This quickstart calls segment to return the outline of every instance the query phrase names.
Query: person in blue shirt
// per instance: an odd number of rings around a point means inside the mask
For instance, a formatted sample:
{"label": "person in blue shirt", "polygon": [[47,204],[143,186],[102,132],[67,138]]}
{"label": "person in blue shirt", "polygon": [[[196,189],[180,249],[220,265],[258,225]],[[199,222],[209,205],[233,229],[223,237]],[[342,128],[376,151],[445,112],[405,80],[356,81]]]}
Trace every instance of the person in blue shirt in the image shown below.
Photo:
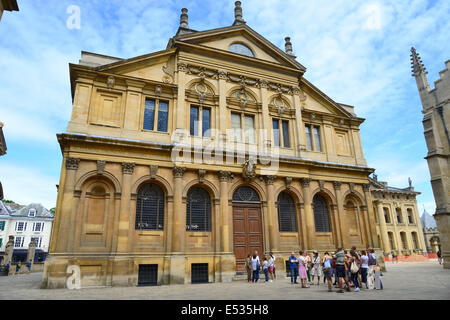
{"label": "person in blue shirt", "polygon": [[28,274],[31,273],[32,262],[31,258],[27,263],[26,266],[28,270],[27,274],[28,272]]}
{"label": "person in blue shirt", "polygon": [[290,257],[289,258],[290,267],[291,277],[291,283],[293,283],[297,284],[298,266],[299,261],[298,260],[296,256],[295,258],[295,252],[292,252]]}

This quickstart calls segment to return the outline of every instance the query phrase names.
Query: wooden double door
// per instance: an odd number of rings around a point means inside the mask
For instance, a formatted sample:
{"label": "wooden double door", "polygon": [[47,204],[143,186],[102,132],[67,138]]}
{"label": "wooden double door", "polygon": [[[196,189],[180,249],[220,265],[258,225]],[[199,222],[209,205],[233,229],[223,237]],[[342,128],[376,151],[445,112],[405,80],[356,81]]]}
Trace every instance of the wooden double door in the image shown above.
{"label": "wooden double door", "polygon": [[259,204],[233,204],[233,231],[234,253],[236,261],[236,272],[242,273],[246,271],[245,265],[248,254],[253,255],[254,251],[257,250],[261,260],[264,253],[263,248],[263,240],[262,225],[261,208]]}

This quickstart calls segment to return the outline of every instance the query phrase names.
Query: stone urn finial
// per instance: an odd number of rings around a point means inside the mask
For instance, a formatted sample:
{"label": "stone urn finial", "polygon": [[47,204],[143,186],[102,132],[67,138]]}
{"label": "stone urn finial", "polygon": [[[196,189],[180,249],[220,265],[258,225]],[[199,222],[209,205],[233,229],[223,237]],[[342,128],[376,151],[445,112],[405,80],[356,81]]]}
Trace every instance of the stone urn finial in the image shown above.
{"label": "stone urn finial", "polygon": [[238,25],[246,24],[245,20],[243,18],[243,11],[241,5],[241,1],[236,1],[235,4],[235,20],[233,24],[233,26]]}
{"label": "stone urn finial", "polygon": [[182,12],[180,18],[180,28],[182,28],[189,29],[188,20],[188,9],[186,8],[182,8],[181,11]]}

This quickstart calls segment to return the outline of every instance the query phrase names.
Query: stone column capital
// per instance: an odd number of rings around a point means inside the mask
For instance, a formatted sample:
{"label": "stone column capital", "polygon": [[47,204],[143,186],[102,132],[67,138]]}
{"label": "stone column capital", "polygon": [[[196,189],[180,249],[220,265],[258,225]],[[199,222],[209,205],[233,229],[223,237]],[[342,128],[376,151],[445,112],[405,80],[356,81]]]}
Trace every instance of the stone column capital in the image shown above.
{"label": "stone column capital", "polygon": [[340,190],[341,188],[342,183],[339,181],[335,181],[334,180],[333,185],[335,189],[336,190]]}
{"label": "stone column capital", "polygon": [[78,170],[79,164],[80,163],[80,159],[78,158],[66,158],[66,169],[69,170]]}
{"label": "stone column capital", "polygon": [[307,188],[310,186],[310,183],[312,179],[308,178],[301,178],[300,181],[302,185],[302,187]]}
{"label": "stone column capital", "polygon": [[217,72],[217,76],[219,80],[227,80],[228,78],[228,73],[224,70],[220,70],[220,68]]}
{"label": "stone column capital", "polygon": [[106,161],[100,160],[98,160],[97,163],[97,172],[100,176],[101,175],[105,172],[104,171],[106,165]]}
{"label": "stone column capital", "polygon": [[186,168],[180,167],[174,167],[173,170],[173,174],[175,178],[182,178],[186,170]]}
{"label": "stone column capital", "polygon": [[370,184],[362,184],[363,190],[365,192],[369,192],[370,190]]}
{"label": "stone column capital", "polygon": [[188,70],[188,64],[184,62],[178,62],[177,67],[178,67],[178,71],[181,72],[182,72],[186,73]]}
{"label": "stone column capital", "polygon": [[230,182],[233,178],[233,176],[231,172],[229,171],[219,171],[219,178],[220,182]]}
{"label": "stone column capital", "polygon": [[122,173],[125,174],[129,174],[129,175],[133,174],[135,166],[135,163],[129,163],[123,162],[122,165]]}
{"label": "stone column capital", "polygon": [[266,181],[267,185],[273,185],[274,183],[275,178],[276,180],[276,176],[272,175],[268,175],[267,177],[266,175]]}

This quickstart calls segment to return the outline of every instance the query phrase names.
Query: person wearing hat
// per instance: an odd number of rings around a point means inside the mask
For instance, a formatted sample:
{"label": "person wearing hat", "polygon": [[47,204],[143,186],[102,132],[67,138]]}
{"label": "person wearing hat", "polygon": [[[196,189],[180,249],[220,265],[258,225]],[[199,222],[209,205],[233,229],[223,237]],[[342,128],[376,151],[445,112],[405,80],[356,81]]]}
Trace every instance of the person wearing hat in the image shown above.
{"label": "person wearing hat", "polygon": [[312,284],[314,284],[314,277],[317,276],[317,285],[320,285],[321,270],[320,265],[321,267],[321,261],[318,251],[314,250],[313,253],[313,257],[311,262],[312,266],[311,271],[312,280]]}

